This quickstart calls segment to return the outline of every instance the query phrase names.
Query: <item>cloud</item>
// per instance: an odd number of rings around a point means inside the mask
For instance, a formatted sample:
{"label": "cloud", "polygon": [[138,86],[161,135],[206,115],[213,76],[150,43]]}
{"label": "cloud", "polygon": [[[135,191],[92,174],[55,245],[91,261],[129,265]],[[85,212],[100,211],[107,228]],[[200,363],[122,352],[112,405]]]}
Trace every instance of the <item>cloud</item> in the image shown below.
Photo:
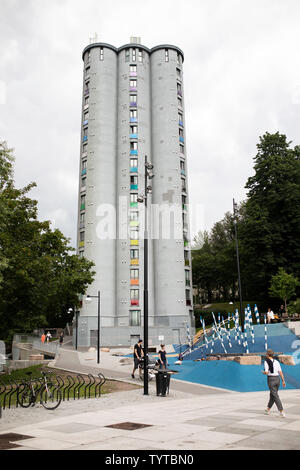
{"label": "cloud", "polygon": [[184,75],[190,202],[202,208],[199,226],[192,229],[208,229],[232,207],[232,197],[239,201],[245,197],[244,185],[251,174],[258,139],[265,131],[286,133],[289,139],[299,144],[300,60],[298,49],[300,38],[298,23],[300,8],[298,0],[199,0],[132,1],[128,3],[118,0],[111,2],[100,0],[0,0],[0,136],[15,148],[16,160],[15,180],[19,186],[35,180],[39,186],[32,192],[39,201],[39,214],[42,219],[49,219],[76,243],[77,200],[82,79],[82,51],[96,31],[99,40],[119,46],[128,42],[131,35],[142,37],[142,43],[149,47],[162,43],[172,43],[182,48],[185,54]]}

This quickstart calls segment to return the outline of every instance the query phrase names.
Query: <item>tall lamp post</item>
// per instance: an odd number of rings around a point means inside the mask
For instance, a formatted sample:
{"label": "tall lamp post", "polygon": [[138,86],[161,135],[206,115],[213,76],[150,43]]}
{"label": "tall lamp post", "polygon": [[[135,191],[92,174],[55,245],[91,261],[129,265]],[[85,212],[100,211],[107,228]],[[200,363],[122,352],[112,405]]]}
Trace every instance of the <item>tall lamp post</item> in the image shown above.
{"label": "tall lamp post", "polygon": [[137,200],[141,203],[145,203],[145,215],[144,238],[144,395],[149,395],[148,386],[148,324],[148,223],[147,204],[148,194],[152,192],[152,187],[148,185],[148,178],[151,179],[155,176],[151,172],[153,166],[147,159],[147,155],[145,155],[145,191],[144,196],[139,196]]}
{"label": "tall lamp post", "polygon": [[75,348],[77,351],[78,347],[78,313],[79,313],[75,305],[74,308],[69,308],[68,313],[74,313],[75,323],[76,332],[75,341]]}
{"label": "tall lamp post", "polygon": [[98,319],[97,338],[97,362],[99,365],[100,361],[100,291],[98,291],[98,295],[96,296],[87,295],[86,297],[86,301],[89,302],[93,301],[92,300],[92,298],[97,298],[98,300],[98,316],[97,314]]}
{"label": "tall lamp post", "polygon": [[233,200],[233,212],[234,220],[235,234],[236,254],[237,262],[238,278],[239,294],[240,306],[241,324],[242,332],[244,332],[244,314],[242,304],[242,297],[241,280],[240,271],[239,252],[238,243],[237,222],[236,217],[237,205],[234,199]]}

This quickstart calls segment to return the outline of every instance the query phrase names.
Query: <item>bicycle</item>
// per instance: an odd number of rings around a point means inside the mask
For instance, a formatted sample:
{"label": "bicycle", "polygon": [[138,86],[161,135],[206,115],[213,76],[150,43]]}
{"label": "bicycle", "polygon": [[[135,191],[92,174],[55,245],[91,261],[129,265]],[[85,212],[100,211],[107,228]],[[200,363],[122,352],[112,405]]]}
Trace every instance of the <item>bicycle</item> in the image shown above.
{"label": "bicycle", "polygon": [[[56,385],[51,382],[48,382],[46,373],[42,371],[42,378],[44,382],[40,387],[35,386],[36,382],[35,380],[30,380],[24,383],[24,388],[18,392],[17,397],[18,402],[21,407],[26,408],[31,406],[35,406],[40,393],[40,402],[45,409],[49,410],[53,410],[57,408],[60,404],[62,399],[61,391]],[[32,372],[25,373],[29,376],[33,373]]]}

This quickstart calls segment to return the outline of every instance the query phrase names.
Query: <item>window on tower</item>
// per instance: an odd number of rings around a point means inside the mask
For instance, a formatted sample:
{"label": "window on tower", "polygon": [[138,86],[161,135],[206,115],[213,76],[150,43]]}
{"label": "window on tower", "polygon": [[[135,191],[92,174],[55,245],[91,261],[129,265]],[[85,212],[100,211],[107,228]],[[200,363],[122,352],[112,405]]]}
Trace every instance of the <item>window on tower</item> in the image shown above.
{"label": "window on tower", "polygon": [[167,49],[165,49],[165,62],[169,62],[169,50]]}
{"label": "window on tower", "polygon": [[140,326],[141,324],[141,312],[138,310],[133,310],[128,313],[130,313],[130,317],[129,320],[130,326]]}

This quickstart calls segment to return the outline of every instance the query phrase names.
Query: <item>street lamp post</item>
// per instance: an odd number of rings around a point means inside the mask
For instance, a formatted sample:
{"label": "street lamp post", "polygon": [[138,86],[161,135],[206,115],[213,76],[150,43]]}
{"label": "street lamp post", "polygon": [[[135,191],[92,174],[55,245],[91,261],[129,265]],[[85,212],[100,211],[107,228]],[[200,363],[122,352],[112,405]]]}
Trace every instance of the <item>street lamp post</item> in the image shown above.
{"label": "street lamp post", "polygon": [[242,297],[241,280],[240,271],[239,252],[238,243],[237,222],[236,217],[237,203],[236,205],[234,198],[233,200],[233,208],[234,222],[235,234],[236,254],[237,262],[238,278],[239,294],[240,306],[241,324],[242,332],[244,332],[244,314],[242,304]]}
{"label": "street lamp post", "polygon": [[145,192],[144,196],[138,196],[138,202],[143,202],[145,205],[145,215],[144,238],[144,298],[143,296],[144,304],[144,395],[149,395],[149,390],[148,383],[149,385],[148,374],[148,237],[148,220],[147,205],[148,193],[151,193],[152,189],[150,186],[148,188],[148,178],[152,179],[154,175],[149,172],[154,168],[152,164],[148,162],[146,154],[145,157]]}
{"label": "street lamp post", "polygon": [[75,305],[74,308],[69,308],[68,313],[74,313],[75,323],[76,332],[75,341],[75,348],[77,351],[78,347],[78,313],[79,313]]}
{"label": "street lamp post", "polygon": [[97,362],[99,365],[100,361],[100,291],[98,291],[98,295],[96,296],[87,295],[86,300],[88,302],[90,302],[92,298],[97,298],[98,300],[98,307],[97,316],[98,320],[97,337]]}

